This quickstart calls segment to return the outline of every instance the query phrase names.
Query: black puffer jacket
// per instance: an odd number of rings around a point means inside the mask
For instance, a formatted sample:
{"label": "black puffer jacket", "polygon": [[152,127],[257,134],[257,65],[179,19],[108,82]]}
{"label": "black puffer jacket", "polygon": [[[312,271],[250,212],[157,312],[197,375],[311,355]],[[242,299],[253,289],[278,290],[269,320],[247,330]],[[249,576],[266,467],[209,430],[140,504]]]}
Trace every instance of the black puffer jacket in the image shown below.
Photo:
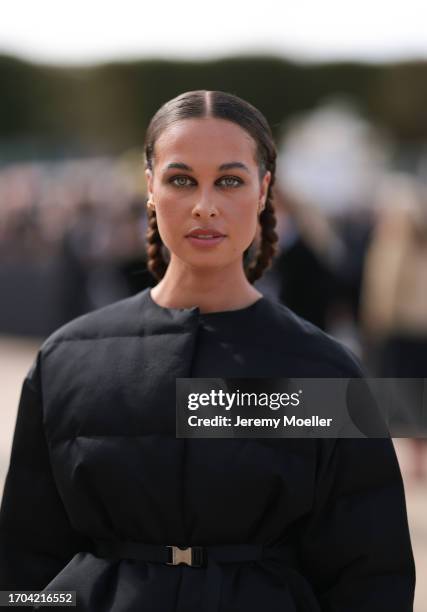
{"label": "black puffer jacket", "polygon": [[[391,439],[177,439],[175,429],[175,378],[180,377],[358,377],[363,374],[356,359],[340,344],[283,306],[264,298],[241,310],[203,314],[197,309],[166,309],[154,303],[148,290],[78,318],[57,330],[44,342],[23,385],[10,462],[0,514],[0,590],[76,590],[78,612],[276,612],[315,611],[352,612],[408,612],[413,609],[414,569],[401,475]],[[199,567],[166,564],[166,545],[212,547],[208,563]],[[134,554],[140,544],[151,545],[157,560],[146,561]]]}

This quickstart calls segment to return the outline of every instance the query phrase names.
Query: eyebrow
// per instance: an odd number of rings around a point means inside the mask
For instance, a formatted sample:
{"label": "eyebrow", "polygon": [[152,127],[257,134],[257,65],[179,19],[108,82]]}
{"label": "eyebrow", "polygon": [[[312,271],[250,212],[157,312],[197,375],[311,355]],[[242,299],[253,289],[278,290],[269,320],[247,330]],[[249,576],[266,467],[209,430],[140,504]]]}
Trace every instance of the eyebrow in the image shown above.
{"label": "eyebrow", "polygon": [[[235,162],[230,162],[222,164],[218,167],[219,172],[220,171],[228,170],[234,168],[239,168],[244,170],[250,174],[248,167],[242,162],[234,161]],[[172,168],[185,170],[193,172],[193,168],[184,163],[180,162],[174,162],[169,164],[164,168],[164,172]]]}

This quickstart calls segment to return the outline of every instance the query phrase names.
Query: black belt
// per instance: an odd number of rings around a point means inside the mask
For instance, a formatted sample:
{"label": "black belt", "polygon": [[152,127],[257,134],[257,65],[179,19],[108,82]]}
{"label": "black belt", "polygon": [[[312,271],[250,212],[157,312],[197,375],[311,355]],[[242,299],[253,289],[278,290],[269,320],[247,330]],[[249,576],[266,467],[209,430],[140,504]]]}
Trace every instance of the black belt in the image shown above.
{"label": "black belt", "polygon": [[250,562],[262,562],[268,560],[278,560],[281,564],[291,562],[294,557],[292,551],[288,548],[271,547],[257,544],[220,545],[206,546],[194,546],[183,549],[176,546],[150,544],[128,541],[95,541],[95,555],[107,558],[143,560],[149,562],[155,562],[173,565],[185,564],[192,567],[206,567],[207,571],[202,612],[219,612],[222,577],[221,563]]}

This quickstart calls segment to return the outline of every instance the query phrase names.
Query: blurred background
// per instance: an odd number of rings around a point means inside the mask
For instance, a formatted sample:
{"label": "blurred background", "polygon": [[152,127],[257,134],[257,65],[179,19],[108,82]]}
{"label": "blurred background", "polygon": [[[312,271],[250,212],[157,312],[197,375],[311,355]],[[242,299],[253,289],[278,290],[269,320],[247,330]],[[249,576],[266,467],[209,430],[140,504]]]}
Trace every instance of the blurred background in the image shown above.
{"label": "blurred background", "polygon": [[[181,5],[167,1],[148,6],[129,0],[111,6],[97,0],[61,5],[48,0],[30,4],[19,0],[3,3],[0,30],[0,493],[6,476],[21,384],[43,339],[66,321],[156,284],[145,266],[146,196],[143,169],[143,140],[148,121],[161,104],[182,92],[195,89],[224,90],[245,98],[266,114],[279,149],[275,200],[281,248],[272,266],[256,284],[265,295],[286,305],[347,345],[361,359],[371,377],[418,378],[417,387],[401,391],[426,403],[427,337],[427,65],[426,6],[415,0],[340,3],[330,0],[317,4],[301,0],[292,7],[268,0],[260,5],[220,0],[202,8],[193,0]],[[417,566],[416,612],[427,612],[427,524],[427,454],[425,438],[394,438],[404,480],[412,539]]]}

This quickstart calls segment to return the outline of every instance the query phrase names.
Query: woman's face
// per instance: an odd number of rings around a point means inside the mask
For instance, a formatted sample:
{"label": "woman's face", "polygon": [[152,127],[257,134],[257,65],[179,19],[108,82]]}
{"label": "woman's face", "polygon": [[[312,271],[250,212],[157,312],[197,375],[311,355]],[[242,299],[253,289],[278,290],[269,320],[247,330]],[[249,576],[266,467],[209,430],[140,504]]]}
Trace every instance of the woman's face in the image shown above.
{"label": "woman's face", "polygon": [[[190,266],[199,267],[225,266],[236,261],[242,262],[242,254],[255,238],[258,220],[258,209],[265,204],[271,173],[267,172],[260,183],[259,169],[255,159],[256,144],[249,134],[238,125],[226,120],[208,117],[182,120],[174,124],[162,133],[155,144],[154,173],[146,169],[148,193],[154,203],[160,236],[173,257],[177,257]],[[201,228],[206,238],[199,238],[195,235]],[[208,237],[216,233],[222,234],[217,238]]]}

